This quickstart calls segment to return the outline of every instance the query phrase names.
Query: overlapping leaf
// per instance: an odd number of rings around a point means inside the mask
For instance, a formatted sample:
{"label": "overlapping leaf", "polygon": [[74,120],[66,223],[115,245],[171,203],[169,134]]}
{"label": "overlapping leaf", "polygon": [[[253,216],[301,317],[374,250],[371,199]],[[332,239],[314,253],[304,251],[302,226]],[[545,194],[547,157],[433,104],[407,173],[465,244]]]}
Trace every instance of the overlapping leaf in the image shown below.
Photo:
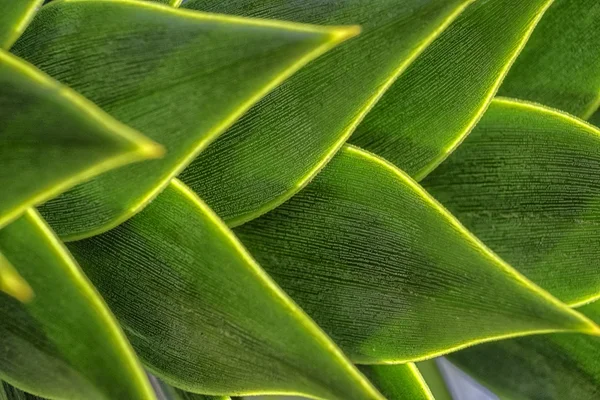
{"label": "overlapping leaf", "polygon": [[365,365],[360,367],[360,369],[388,400],[435,400],[416,366],[412,363],[398,365]]}
{"label": "overlapping leaf", "polygon": [[[539,399],[550,400],[589,400],[598,398],[600,394],[600,338],[583,335],[571,334],[552,334],[490,343],[475,347],[450,355],[450,360],[486,385],[503,399],[518,400],[535,400]],[[600,321],[600,302],[596,302],[578,309],[596,321]]]}
{"label": "overlapping leaf", "polygon": [[436,359],[432,359],[423,361],[416,364],[418,369],[431,392],[435,400],[453,400],[453,398],[449,391],[448,387],[436,361]]}
{"label": "overlapping leaf", "polygon": [[158,389],[166,400],[231,400],[231,398],[227,396],[213,396],[198,394],[193,393],[181,390],[169,385],[165,384],[164,382],[160,381],[158,385]]}
{"label": "overlapping leaf", "polygon": [[42,4],[44,0],[0,0],[0,49],[8,49],[21,34],[35,14],[37,10]]}
{"label": "overlapping leaf", "polygon": [[19,274],[5,257],[0,252],[0,292],[3,292],[23,302],[30,300],[33,294],[31,289],[24,279]]}
{"label": "overlapping leaf", "polygon": [[138,400],[153,400],[154,394],[130,347],[104,303],[84,276],[66,250],[35,211],[29,210],[20,218],[0,230],[0,250],[28,282],[36,296],[28,303],[21,303],[0,292],[0,378],[28,391],[45,397],[61,399],[65,398],[99,400],[125,399]]}
{"label": "overlapping leaf", "polygon": [[0,228],[16,218],[29,207],[42,202],[77,184],[112,168],[136,161],[161,155],[160,147],[133,130],[117,122],[88,101],[16,57],[0,50],[0,130],[2,135],[0,181],[2,192],[0,199]]}
{"label": "overlapping leaf", "polygon": [[510,264],[542,287],[570,305],[586,303],[600,295],[600,277],[596,265],[600,257],[600,131],[589,124],[563,113],[533,104],[504,99],[494,101],[476,128],[456,151],[429,176],[423,182],[424,187],[481,240]]}
{"label": "overlapping leaf", "polygon": [[499,91],[501,95],[529,100],[555,107],[585,119],[595,112],[600,104],[600,75],[597,68],[600,63],[600,53],[596,50],[600,39],[600,3],[595,0],[555,0],[535,31],[522,53],[509,73]]}
{"label": "overlapping leaf", "polygon": [[60,235],[69,239],[79,238],[111,228],[136,213],[160,191],[178,171],[250,106],[298,68],[342,41],[357,33],[357,28],[328,28],[272,21],[255,20],[180,10],[153,3],[129,0],[61,0],[44,6],[28,29],[14,46],[13,51],[90,99],[119,120],[143,132],[166,147],[166,157],[161,160],[120,169],[78,186],[43,206],[41,212]]}
{"label": "overlapping leaf", "polygon": [[10,385],[5,382],[0,381],[0,400],[47,400],[42,398],[22,391]]}
{"label": "overlapping leaf", "polygon": [[261,393],[298,394],[327,399],[381,399],[379,395],[320,330],[266,275],[218,217],[187,188],[176,180],[140,214],[108,232],[85,240],[69,243],[69,247],[119,319],[134,347],[149,369],[170,384],[193,392],[237,395]]}
{"label": "overlapping leaf", "polygon": [[504,77],[552,0],[517,1],[511,0],[491,0],[478,2],[471,6],[447,29],[436,39],[387,92],[356,130],[349,142],[382,156],[418,180],[435,168],[445,157],[455,149],[482,116]]}
{"label": "overlapping leaf", "polygon": [[359,23],[363,29],[361,35],[336,49],[299,72],[254,107],[224,135],[195,160],[179,177],[202,197],[232,227],[258,216],[279,205],[303,187],[327,162],[345,141],[364,116],[393,82],[411,63],[472,0],[409,0],[399,2],[395,0],[279,0],[265,1],[241,0],[223,1],[219,0],[199,1],[191,0],[182,6],[201,10],[322,24],[338,24]]}
{"label": "overlapping leaf", "polygon": [[597,328],[524,278],[493,254],[417,184],[405,174],[380,158],[353,147],[345,147],[309,185],[290,200],[264,216],[234,229],[237,235],[277,283],[322,327],[353,361],[360,363],[398,362],[422,359],[487,340],[554,330],[579,330],[598,333]]}

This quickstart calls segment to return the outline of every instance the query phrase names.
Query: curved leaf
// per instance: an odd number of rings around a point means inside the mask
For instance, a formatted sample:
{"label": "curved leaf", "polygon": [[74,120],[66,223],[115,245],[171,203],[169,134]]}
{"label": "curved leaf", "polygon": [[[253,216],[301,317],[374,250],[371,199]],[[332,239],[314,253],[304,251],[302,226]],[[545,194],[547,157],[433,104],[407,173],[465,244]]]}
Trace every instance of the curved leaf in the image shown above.
{"label": "curved leaf", "polygon": [[359,368],[365,375],[381,392],[388,400],[435,400],[428,387],[416,366],[412,363],[397,365],[364,365]]}
{"label": "curved leaf", "polygon": [[61,399],[85,398],[91,400],[127,399],[136,400],[151,400],[155,398],[152,390],[130,347],[106,306],[62,245],[35,211],[29,210],[20,218],[0,230],[0,250],[29,283],[35,293],[34,299],[24,305],[0,292],[0,377],[11,384],[40,396]]}
{"label": "curved leaf", "polygon": [[0,49],[9,49],[25,29],[43,2],[43,0],[0,0]]}
{"label": "curved leaf", "polygon": [[435,40],[385,94],[353,134],[349,142],[377,154],[398,166],[418,181],[432,170],[456,148],[476,124],[485,111],[504,77],[552,0],[531,0],[527,1],[501,0],[479,1],[466,10],[458,19]]}
{"label": "curved leaf", "polygon": [[418,369],[430,390],[435,400],[453,400],[453,398],[437,363],[436,359],[431,359],[420,362],[416,364]]}
{"label": "curved leaf", "polygon": [[167,150],[166,158],[139,166],[134,165],[109,173],[78,186],[43,206],[41,212],[60,235],[68,239],[76,239],[99,233],[117,225],[141,210],[197,154],[253,104],[283,80],[309,61],[358,32],[357,27],[337,28],[318,27],[274,21],[256,20],[179,10],[154,3],[129,0],[65,0],[53,2],[43,7],[29,28],[15,45],[13,51],[89,98],[117,119],[141,131],[164,145]]}
{"label": "curved leaf", "polygon": [[600,296],[600,278],[597,267],[600,250],[600,130],[567,114],[533,104],[506,99],[497,99],[492,104],[476,128],[456,151],[429,176],[423,182],[423,186],[471,231],[502,258],[540,286],[570,305],[582,304]]}
{"label": "curved leaf", "polygon": [[249,111],[224,135],[195,160],[179,177],[202,197],[231,226],[235,226],[257,217],[282,203],[308,183],[342,145],[364,116],[394,81],[411,63],[472,0],[408,0],[400,2],[396,0],[276,0],[266,1],[244,0],[202,0],[187,2],[182,6],[212,11],[324,24],[360,23],[363,29],[361,36],[343,45],[296,74]]}
{"label": "curved leaf", "polygon": [[539,24],[525,48],[506,78],[499,91],[501,95],[534,101],[560,109],[586,119],[600,106],[600,74],[597,67],[600,63],[600,54],[597,49],[600,38],[600,4],[595,0],[556,0]]}
{"label": "curved leaf", "polygon": [[[450,355],[449,359],[488,387],[503,399],[520,400],[589,400],[598,398],[600,394],[600,338],[574,334],[552,334],[490,343],[475,347]],[[579,310],[600,323],[600,301],[583,307]]]}
{"label": "curved leaf", "polygon": [[192,393],[181,390],[167,384],[162,381],[156,380],[158,382],[157,387],[161,394],[165,400],[231,400],[231,398],[227,396],[212,396]]}
{"label": "curved leaf", "polygon": [[327,337],[268,277],[219,218],[181,182],[175,181],[140,214],[106,233],[81,241],[69,243],[69,247],[116,314],[135,348],[150,370],[168,383],[189,391],[210,394],[240,395],[261,394],[300,394],[317,398],[338,399],[382,399],[379,395]]}
{"label": "curved leaf", "polygon": [[5,382],[0,381],[0,400],[46,400],[42,398],[22,391],[10,385]]}
{"label": "curved leaf", "polygon": [[524,278],[490,251],[407,175],[382,159],[355,147],[345,147],[304,190],[268,214],[235,229],[237,235],[267,272],[330,336],[354,362],[370,364],[421,360],[488,340],[555,330],[579,330],[598,333],[598,328]]}
{"label": "curved leaf", "polygon": [[160,155],[162,151],[158,146],[135,131],[119,123],[100,110],[93,104],[16,57],[0,49],[0,133],[2,137],[0,179],[1,194],[0,199],[0,228],[16,218],[28,208],[51,198],[79,183],[108,170],[132,162]]}
{"label": "curved leaf", "polygon": [[22,302],[26,302],[32,299],[33,293],[30,286],[27,283],[18,273],[1,252],[0,255],[0,291],[9,295]]}

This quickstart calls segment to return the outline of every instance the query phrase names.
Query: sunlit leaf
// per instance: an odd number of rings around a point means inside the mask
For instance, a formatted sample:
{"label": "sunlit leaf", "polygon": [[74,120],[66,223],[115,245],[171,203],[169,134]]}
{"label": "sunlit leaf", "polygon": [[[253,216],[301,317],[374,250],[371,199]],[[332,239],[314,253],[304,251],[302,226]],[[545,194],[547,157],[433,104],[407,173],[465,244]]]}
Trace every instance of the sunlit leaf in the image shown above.
{"label": "sunlit leaf", "polygon": [[431,393],[419,371],[413,363],[397,365],[365,365],[360,367],[360,369],[388,400],[434,400]]}
{"label": "sunlit leaf", "polygon": [[28,303],[21,303],[0,292],[0,378],[31,393],[50,398],[63,399],[110,400],[117,399],[154,400],[154,394],[128,343],[105,305],[63,246],[36,212],[30,209],[20,218],[0,230],[0,250],[27,281],[35,293],[35,297]]}
{"label": "sunlit leaf", "polygon": [[[477,379],[504,400],[590,400],[600,398],[600,338],[575,334],[551,334],[496,342],[474,347],[449,356],[451,361]],[[596,302],[578,309],[600,323],[600,302]]]}
{"label": "sunlit leaf", "polygon": [[327,337],[269,278],[219,218],[182,183],[176,180],[138,215],[106,233],[81,241],[69,243],[69,247],[119,319],[134,347],[150,371],[170,384],[192,392],[233,395],[264,394],[300,394],[329,399],[382,399],[379,395]]}
{"label": "sunlit leaf", "polygon": [[244,0],[191,0],[182,6],[210,11],[321,24],[360,24],[363,30],[360,36],[346,43],[300,71],[254,107],[225,134],[194,161],[179,177],[202,197],[231,227],[252,219],[279,205],[303,187],[327,162],[345,141],[369,110],[394,81],[435,38],[458,16],[472,0],[371,0],[280,0],[266,1]]}
{"label": "sunlit leaf", "polygon": [[499,91],[501,95],[534,101],[564,110],[585,119],[595,112],[600,104],[600,74],[597,69],[600,62],[600,52],[597,51],[600,40],[600,3],[596,0],[555,0],[535,31],[522,53],[509,73]]}
{"label": "sunlit leaf", "polygon": [[30,287],[24,279],[19,274],[5,257],[0,252],[0,291],[5,293],[20,301],[25,302],[31,300],[33,293]]}
{"label": "sunlit leaf", "polygon": [[433,169],[456,148],[481,117],[509,69],[552,0],[490,0],[477,2],[471,6],[446,30],[424,52],[385,94],[352,135],[350,142],[377,154],[398,166],[418,181]]}
{"label": "sunlit leaf", "polygon": [[423,361],[416,364],[418,369],[430,390],[435,400],[453,400],[447,385],[435,359],[431,359],[429,360]]}
{"label": "sunlit leaf", "polygon": [[136,161],[161,155],[160,147],[133,130],[117,122],[88,101],[16,57],[0,49],[0,134],[2,141],[0,148],[1,165],[0,172],[0,228],[16,218],[29,207],[42,202],[77,184],[112,168]]}
{"label": "sunlit leaf", "polygon": [[358,32],[357,27],[341,28],[318,27],[274,21],[255,20],[174,9],[156,3],[128,0],[68,0],[53,2],[43,7],[28,29],[14,46],[13,51],[86,96],[119,120],[143,132],[167,148],[167,156],[160,160],[132,166],[108,173],[75,188],[44,205],[41,212],[60,235],[68,239],[80,238],[114,227],[139,211],[198,153],[254,103],[300,67],[329,49]]}
{"label": "sunlit leaf", "polygon": [[523,277],[491,252],[415,182],[404,173],[382,159],[355,147],[344,147],[311,183],[290,200],[264,216],[234,229],[237,235],[267,272],[330,336],[353,361],[360,363],[398,362],[419,360],[488,340],[555,330],[579,330],[598,333],[595,326]]}
{"label": "sunlit leaf", "polygon": [[35,14],[38,8],[42,6],[43,0],[0,0],[0,49],[8,49],[21,34],[25,29]]}
{"label": "sunlit leaf", "polygon": [[600,254],[600,130],[582,121],[561,112],[531,104],[504,99],[494,101],[476,128],[456,151],[429,176],[422,182],[424,187],[470,230],[497,254],[533,281],[570,305],[582,304],[600,296],[600,275],[597,267]]}

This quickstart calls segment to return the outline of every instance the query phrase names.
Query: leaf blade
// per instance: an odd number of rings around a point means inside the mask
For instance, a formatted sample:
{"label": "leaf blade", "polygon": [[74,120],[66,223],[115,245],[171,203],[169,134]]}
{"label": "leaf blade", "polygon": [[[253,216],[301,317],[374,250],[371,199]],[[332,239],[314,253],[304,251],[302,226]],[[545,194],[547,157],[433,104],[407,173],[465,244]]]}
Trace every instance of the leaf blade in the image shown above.
{"label": "leaf blade", "polygon": [[43,0],[24,0],[17,2],[12,2],[4,0],[0,4],[0,49],[9,49],[22,33],[35,14],[38,8],[42,6]]}

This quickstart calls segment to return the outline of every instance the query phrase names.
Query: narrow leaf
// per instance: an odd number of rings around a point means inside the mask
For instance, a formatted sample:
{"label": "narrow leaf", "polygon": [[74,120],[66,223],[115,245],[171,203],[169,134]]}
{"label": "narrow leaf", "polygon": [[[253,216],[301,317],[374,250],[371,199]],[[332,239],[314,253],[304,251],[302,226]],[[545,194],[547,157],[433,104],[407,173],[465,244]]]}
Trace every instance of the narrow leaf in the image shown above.
{"label": "narrow leaf", "polygon": [[43,2],[43,0],[0,0],[0,49],[8,49],[15,42],[25,29]]}
{"label": "narrow leaf", "polygon": [[[484,384],[503,399],[510,400],[586,400],[597,399],[600,394],[600,338],[574,334],[552,334],[490,343],[475,347],[450,355],[450,360]],[[600,302],[596,302],[578,309],[600,323]]]}
{"label": "narrow leaf", "polygon": [[235,232],[269,274],[330,336],[355,363],[402,362],[420,360],[489,340],[556,330],[578,330],[597,333],[598,328],[527,280],[491,252],[407,175],[382,159],[355,147],[345,147],[307,187],[287,202],[260,218],[236,228]]}
{"label": "narrow leaf", "polygon": [[22,391],[12,386],[5,382],[0,381],[0,400],[46,400],[42,398],[37,396],[35,396],[30,394]]}
{"label": "narrow leaf", "polygon": [[453,400],[453,398],[437,363],[435,358],[417,363],[416,365],[418,369],[430,390],[435,400]]}
{"label": "narrow leaf", "polygon": [[90,102],[18,58],[0,50],[0,131],[2,138],[0,180],[2,191],[0,198],[0,228],[16,218],[29,207],[40,203],[81,182],[108,170],[131,162],[161,155],[161,148],[138,133],[114,120]]}
{"label": "narrow leaf", "polygon": [[416,366],[412,363],[397,365],[365,365],[360,367],[360,369],[380,391],[388,400],[435,400],[428,387]]}
{"label": "narrow leaf", "polygon": [[417,180],[421,179],[447,157],[469,133],[483,114],[496,92],[502,80],[552,0],[531,0],[527,1],[501,0],[478,1],[466,10],[453,24],[440,35],[385,94],[357,129],[349,142],[376,153],[399,167]]}
{"label": "narrow leaf", "polygon": [[33,293],[30,287],[27,283],[18,273],[6,258],[0,252],[0,291],[1,291],[9,295],[22,302],[26,302],[32,299]]}
{"label": "narrow leaf", "polygon": [[25,305],[0,292],[0,377],[11,384],[34,394],[55,399],[73,399],[106,400],[118,399],[151,400],[155,398],[152,390],[130,347],[106,306],[62,245],[35,211],[29,210],[20,218],[0,230],[0,250],[28,282],[35,293],[35,297]]}
{"label": "narrow leaf", "polygon": [[191,0],[182,6],[210,11],[261,17],[287,19],[306,23],[333,24],[359,23],[363,29],[361,35],[316,61],[295,75],[253,108],[221,138],[211,146],[184,171],[180,178],[202,197],[232,227],[257,217],[281,204],[308,183],[343,144],[364,116],[394,81],[435,38],[455,19],[472,0],[408,0],[404,1],[390,0],[281,0],[265,1],[243,0],[228,1],[214,0]]}
{"label": "narrow leaf", "polygon": [[494,101],[476,128],[456,151],[429,176],[423,182],[424,187],[471,231],[502,258],[540,286],[570,305],[583,304],[600,296],[600,277],[596,264],[600,256],[600,146],[600,130],[570,115],[533,104],[507,99],[499,99]]}
{"label": "narrow leaf", "polygon": [[189,391],[217,395],[286,394],[303,394],[311,397],[331,399],[383,399],[327,337],[270,279],[219,218],[181,182],[175,181],[140,214],[106,233],[81,241],[71,242],[69,246],[90,278],[103,295],[119,319],[134,347],[151,372],[173,385]]}
{"label": "narrow leaf", "polygon": [[597,69],[600,62],[600,53],[597,49],[600,38],[600,3],[595,0],[556,0],[540,23],[520,56],[508,75],[499,91],[501,95],[534,101],[560,109],[586,119],[600,106],[600,74]]}
{"label": "narrow leaf", "polygon": [[131,166],[104,175],[77,187],[44,205],[41,212],[60,235],[68,239],[82,238],[112,228],[141,210],[185,165],[254,103],[300,67],[334,46],[359,32],[356,27],[342,28],[318,27],[274,21],[256,20],[179,10],[150,2],[127,0],[67,0],[50,3],[43,7],[29,28],[14,47],[14,52],[89,98],[117,119],[143,132],[166,147],[168,155],[159,161]]}

